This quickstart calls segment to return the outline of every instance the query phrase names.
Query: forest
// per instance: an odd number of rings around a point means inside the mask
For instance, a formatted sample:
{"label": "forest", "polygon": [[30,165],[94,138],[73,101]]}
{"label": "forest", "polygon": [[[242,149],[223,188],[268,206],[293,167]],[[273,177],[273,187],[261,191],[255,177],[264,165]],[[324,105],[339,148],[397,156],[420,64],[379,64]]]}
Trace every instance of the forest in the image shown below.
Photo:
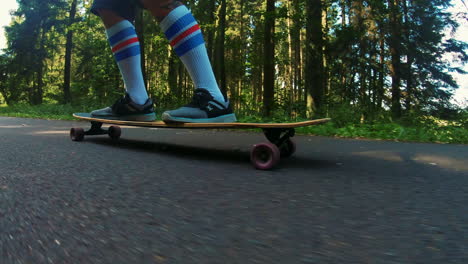
{"label": "forest", "polygon": [[[294,120],[327,116],[343,122],[365,123],[386,120],[394,121],[407,117],[434,116],[448,119],[467,110],[450,103],[457,85],[452,76],[452,72],[464,73],[461,68],[453,65],[467,62],[467,44],[451,37],[459,25],[448,9],[452,2],[445,0],[259,0],[199,0],[183,2],[192,10],[203,31],[208,52],[220,87],[229,97],[238,116],[244,117],[255,116]],[[103,26],[99,18],[89,12],[92,0],[17,0],[19,8],[12,12],[12,21],[5,29],[8,43],[0,57],[0,104],[13,105],[71,104],[78,107],[105,106],[124,94],[123,82],[106,39]],[[142,47],[142,65],[148,90],[158,109],[165,109],[187,103],[194,89],[188,74],[168,43],[154,18],[146,10],[138,9],[135,24]],[[457,14],[466,20],[466,11]]]}

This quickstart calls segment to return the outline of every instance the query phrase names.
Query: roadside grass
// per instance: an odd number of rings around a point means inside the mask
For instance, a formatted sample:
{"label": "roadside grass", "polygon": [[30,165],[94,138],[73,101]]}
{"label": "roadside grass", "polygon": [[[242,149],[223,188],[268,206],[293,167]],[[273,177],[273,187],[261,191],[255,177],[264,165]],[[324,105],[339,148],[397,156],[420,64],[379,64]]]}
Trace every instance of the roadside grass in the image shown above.
{"label": "roadside grass", "polygon": [[79,105],[79,107],[70,105],[59,105],[45,104],[33,106],[26,104],[22,104],[18,105],[8,106],[4,105],[0,105],[0,116],[14,117],[31,118],[45,119],[56,120],[74,120],[72,113],[79,112],[84,112],[91,111],[94,107],[85,107],[85,109]]}
{"label": "roadside grass", "polygon": [[[414,142],[428,142],[441,143],[468,144],[468,131],[466,124],[427,117],[429,118],[421,118],[416,122],[411,123],[381,122],[370,124],[362,124],[358,123],[344,124],[331,121],[325,124],[314,126],[300,128],[296,129],[299,134],[304,134],[350,138],[363,138],[383,140],[390,140]],[[99,107],[91,106],[55,105],[49,104],[34,106],[25,105],[10,106],[0,105],[0,116],[30,118],[35,118],[55,120],[75,120],[71,115],[75,112],[88,112]],[[303,120],[291,120],[280,118],[265,119],[257,116],[238,116],[240,122],[288,122],[305,121]],[[163,112],[158,109],[157,113]]]}
{"label": "roadside grass", "polygon": [[[332,119],[332,121],[321,125],[298,128],[295,130],[300,134],[306,134],[322,136],[330,136],[348,138],[356,138],[399,141],[411,142],[434,143],[468,144],[468,130],[465,123],[438,119],[433,117],[422,117],[418,118],[409,118],[396,122],[377,122],[372,124],[362,123],[346,123],[341,120],[337,122]],[[239,118],[239,122],[292,122],[305,121],[307,119],[289,120],[279,117],[272,118],[267,120],[254,116],[244,117]]]}
{"label": "roadside grass", "polygon": [[352,124],[342,127],[338,127],[332,122],[323,125],[310,127],[301,128],[297,130],[300,133],[311,134],[325,136],[333,136],[349,138],[365,138],[383,140],[391,140],[413,142],[465,144],[468,144],[468,130],[460,126],[453,125],[439,126],[429,126],[425,125],[415,126],[405,126],[395,123],[360,124]]}

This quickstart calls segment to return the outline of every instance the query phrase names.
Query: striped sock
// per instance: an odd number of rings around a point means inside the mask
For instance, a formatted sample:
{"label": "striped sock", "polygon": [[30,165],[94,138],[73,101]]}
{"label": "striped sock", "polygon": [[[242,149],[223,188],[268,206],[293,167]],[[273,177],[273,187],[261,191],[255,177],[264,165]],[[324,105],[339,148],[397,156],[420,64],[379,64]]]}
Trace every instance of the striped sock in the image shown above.
{"label": "striped sock", "polygon": [[164,18],[160,25],[171,45],[184,64],[190,75],[195,85],[195,88],[205,88],[218,102],[226,102],[221,92],[216,81],[213,71],[207,52],[202,32],[197,22],[189,10],[184,6],[180,6],[175,9]]}
{"label": "striped sock", "polygon": [[108,40],[112,48],[112,51],[116,60],[121,73],[124,80],[125,86],[127,92],[135,103],[142,105],[147,101],[148,95],[145,86],[141,68],[141,53],[139,41],[133,25],[128,20],[124,20],[106,30]]}

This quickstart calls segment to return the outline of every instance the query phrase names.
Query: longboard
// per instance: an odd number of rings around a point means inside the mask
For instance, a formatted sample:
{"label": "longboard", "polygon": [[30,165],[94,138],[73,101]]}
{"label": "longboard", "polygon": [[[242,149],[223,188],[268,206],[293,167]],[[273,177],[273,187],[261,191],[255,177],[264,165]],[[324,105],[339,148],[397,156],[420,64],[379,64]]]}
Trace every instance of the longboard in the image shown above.
{"label": "longboard", "polygon": [[[323,124],[328,122],[332,119],[327,118],[291,123],[202,123],[166,123],[162,121],[145,122],[116,120],[112,119],[94,118],[88,113],[74,113],[73,116],[78,119],[91,122],[91,128],[86,131],[81,128],[71,128],[70,132],[70,136],[73,141],[83,141],[85,136],[100,135],[107,135],[114,140],[118,140],[121,135],[121,130],[119,126],[130,126],[139,127],[160,128],[183,129],[252,129],[257,128],[262,129],[269,142],[257,144],[254,145],[251,151],[251,161],[255,168],[265,170],[271,169],[279,162],[280,158],[290,157],[296,151],[296,144],[291,139],[295,134],[295,128]],[[106,129],[102,128],[103,124],[113,125]]]}

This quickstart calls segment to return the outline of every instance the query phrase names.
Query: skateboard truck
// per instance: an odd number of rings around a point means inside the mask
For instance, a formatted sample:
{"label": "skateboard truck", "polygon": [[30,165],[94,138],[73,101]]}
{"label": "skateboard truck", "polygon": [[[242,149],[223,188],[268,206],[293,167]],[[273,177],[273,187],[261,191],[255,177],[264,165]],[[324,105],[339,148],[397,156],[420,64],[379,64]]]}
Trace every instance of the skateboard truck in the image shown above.
{"label": "skateboard truck", "polygon": [[254,167],[261,170],[266,170],[270,169],[276,165],[281,158],[286,158],[291,156],[296,150],[296,144],[291,139],[295,134],[295,128],[263,128],[264,135],[270,141],[266,143],[262,143],[254,145],[251,151],[251,161]]}
{"label": "skateboard truck", "polygon": [[108,130],[106,130],[102,129],[102,127],[103,123],[97,122],[91,122],[91,127],[87,132],[86,130],[85,135],[103,135],[108,134]]}
{"label": "skateboard truck", "polygon": [[70,136],[73,141],[83,141],[85,135],[109,135],[110,138],[114,140],[118,140],[119,139],[121,134],[121,130],[119,126],[110,126],[107,130],[103,129],[102,128],[103,123],[99,122],[92,121],[91,123],[91,127],[89,130],[85,131],[81,128],[72,128],[70,131]]}
{"label": "skateboard truck", "polygon": [[287,141],[291,138],[295,136],[295,129],[293,128],[284,128],[286,129],[280,128],[264,128],[263,131],[264,133],[266,138],[272,143],[280,147]]}

